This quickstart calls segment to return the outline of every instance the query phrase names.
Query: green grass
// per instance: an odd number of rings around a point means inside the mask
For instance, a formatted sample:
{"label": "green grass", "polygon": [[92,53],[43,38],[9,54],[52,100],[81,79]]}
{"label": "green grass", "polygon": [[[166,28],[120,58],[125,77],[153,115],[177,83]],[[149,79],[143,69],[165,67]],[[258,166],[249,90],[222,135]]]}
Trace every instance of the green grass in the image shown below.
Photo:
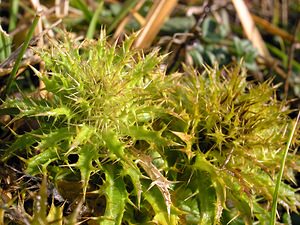
{"label": "green grass", "polygon": [[5,96],[9,94],[10,94],[12,84],[15,79],[22,59],[25,52],[28,47],[32,37],[35,29],[41,16],[40,13],[37,13],[28,32],[28,33],[25,38],[24,42],[20,48],[20,52],[19,52],[13,67],[12,71],[7,80],[5,89],[1,95],[1,99],[5,99]]}
{"label": "green grass", "polygon": [[282,179],[284,171],[286,161],[288,153],[289,150],[296,130],[297,125],[299,120],[300,112],[299,112],[294,125],[289,135],[289,138],[284,151],[283,154],[280,166],[280,170],[277,177],[276,185],[273,196],[272,209],[271,220],[270,224],[273,225],[277,224],[276,223],[276,218],[277,208],[278,198],[280,186]]}

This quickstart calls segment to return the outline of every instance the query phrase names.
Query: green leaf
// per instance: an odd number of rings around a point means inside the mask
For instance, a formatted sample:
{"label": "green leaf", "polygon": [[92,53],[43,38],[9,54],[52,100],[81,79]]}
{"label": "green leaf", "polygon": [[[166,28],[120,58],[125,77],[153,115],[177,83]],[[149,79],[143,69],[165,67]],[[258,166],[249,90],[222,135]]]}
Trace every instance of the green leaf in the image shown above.
{"label": "green leaf", "polygon": [[52,202],[50,209],[47,216],[47,220],[49,224],[54,225],[63,225],[63,206],[56,206],[55,207],[54,202]]}
{"label": "green leaf", "polygon": [[184,33],[190,30],[194,26],[196,22],[194,17],[193,16],[190,16],[186,17],[172,17],[167,20],[164,24],[160,31],[161,32],[164,34],[167,34]]}
{"label": "green leaf", "polygon": [[119,140],[114,132],[110,131],[103,133],[103,139],[110,153],[114,154],[118,158],[119,158],[123,159],[125,155],[124,150],[124,146]]}
{"label": "green leaf", "polygon": [[4,161],[12,155],[17,154],[18,154],[17,151],[25,151],[31,148],[31,146],[38,142],[41,138],[40,134],[41,135],[42,134],[41,130],[38,130],[34,131],[17,136],[17,138],[15,142],[6,150],[4,155],[2,159]]}
{"label": "green leaf", "polygon": [[[159,189],[155,186],[150,189],[144,192],[143,195],[145,199],[151,206],[154,212],[154,216],[152,220],[153,223],[164,225],[173,225],[178,224],[178,219],[177,215],[172,212],[171,211],[171,215],[168,215],[166,204],[162,195],[162,194]],[[143,186],[150,186],[149,182],[143,182]]]}
{"label": "green leaf", "polygon": [[39,151],[42,151],[47,149],[50,148],[58,147],[64,140],[69,141],[71,138],[75,133],[75,131],[70,128],[63,127],[61,128],[55,129],[55,130],[47,134],[44,134],[41,141],[37,147],[35,148]]}
{"label": "green leaf", "polygon": [[144,140],[148,142],[149,143],[154,143],[158,146],[167,146],[171,144],[171,142],[161,136],[162,131],[152,131],[145,128],[147,127],[141,126],[132,126],[128,128],[128,135],[132,136],[136,140]]}
{"label": "green leaf", "polygon": [[197,198],[200,206],[200,218],[199,224],[205,225],[206,224],[218,224],[220,221],[221,213],[218,211],[222,210],[222,208],[219,204],[217,198],[216,191],[213,185],[210,175],[207,173],[199,172],[198,174],[197,172],[195,177],[189,186],[194,186],[195,184],[196,191],[200,194],[198,194],[194,197]]}
{"label": "green leaf", "polygon": [[57,153],[57,148],[53,147],[54,148],[49,148],[40,153],[41,154],[36,155],[28,160],[27,163],[27,167],[26,172],[32,175],[34,175],[42,173],[44,168],[52,162],[58,159],[59,157]]}
{"label": "green leaf", "polygon": [[142,186],[141,179],[143,176],[139,169],[125,164],[124,166],[123,164],[124,170],[122,171],[123,175],[122,173],[123,176],[128,175],[131,179],[133,185],[134,191],[135,196],[137,196],[137,206],[140,210],[141,201],[141,197],[143,190],[142,191]]}
{"label": "green leaf", "polygon": [[93,164],[92,164],[94,160],[98,158],[98,155],[94,145],[88,144],[89,145],[85,145],[79,148],[78,152],[79,158],[77,163],[76,164],[76,165],[79,169],[81,174],[81,178],[83,181],[83,195],[85,199],[85,197],[87,188],[91,173],[97,170],[94,168]]}
{"label": "green leaf", "polygon": [[198,49],[194,48],[192,49],[189,51],[188,50],[188,54],[192,57],[193,63],[193,65],[200,67],[204,64],[204,62],[201,52],[198,51]]}
{"label": "green leaf", "polygon": [[106,180],[105,183],[105,187],[104,191],[106,199],[106,204],[105,213],[103,217],[101,217],[101,224],[106,225],[118,225],[122,223],[123,213],[124,215],[125,210],[125,206],[127,202],[128,198],[128,195],[125,186],[124,182],[118,173],[119,170],[118,170],[117,166],[111,165],[106,165],[102,167],[104,168]]}
{"label": "green leaf", "polygon": [[86,143],[91,141],[91,137],[94,135],[96,135],[96,133],[95,129],[89,126],[83,124],[81,127],[76,127],[76,135],[72,141],[70,148],[66,154],[67,155],[70,153],[79,146],[82,145],[86,144]]}
{"label": "green leaf", "polygon": [[27,172],[33,175],[37,174],[41,172],[41,168],[58,159],[61,157],[63,157],[63,153],[60,148],[63,143],[66,142],[68,143],[73,135],[74,135],[73,131],[63,127],[47,134],[40,135],[39,137],[41,141],[35,148],[35,149],[38,153],[38,154],[30,158],[27,163],[28,163]]}
{"label": "green leaf", "polygon": [[39,193],[34,202],[34,213],[30,224],[35,225],[39,225],[47,222],[47,199],[48,195],[47,194],[47,180],[45,176],[40,187]]}
{"label": "green leaf", "polygon": [[[205,158],[202,154],[198,154],[196,157],[196,161],[193,166],[201,172],[206,172],[210,175],[212,184],[215,189],[217,198],[216,203],[216,210],[220,210],[220,207],[225,207],[226,193],[226,185],[220,176],[220,175],[217,168],[205,159]],[[217,212],[216,215],[218,214]]]}
{"label": "green leaf", "polygon": [[[219,42],[227,35],[226,30],[227,29],[222,29],[222,26],[218,24],[216,20],[215,20],[211,17],[209,17],[205,19],[202,24],[203,35],[203,39],[209,43],[215,43]],[[225,30],[225,34],[224,32]]]}
{"label": "green leaf", "polygon": [[12,40],[10,36],[3,30],[1,24],[0,27],[0,63],[4,61],[4,60],[10,56],[11,52],[11,44]]}

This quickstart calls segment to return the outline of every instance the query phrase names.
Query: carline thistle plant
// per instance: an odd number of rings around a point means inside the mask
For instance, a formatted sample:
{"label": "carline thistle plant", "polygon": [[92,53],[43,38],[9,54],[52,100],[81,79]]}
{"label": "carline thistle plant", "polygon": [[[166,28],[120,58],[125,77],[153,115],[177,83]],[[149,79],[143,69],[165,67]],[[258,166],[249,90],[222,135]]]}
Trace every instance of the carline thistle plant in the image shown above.
{"label": "carline thistle plant", "polygon": [[[1,156],[4,162],[14,155],[21,156],[26,163],[26,172],[32,176],[47,174],[49,182],[53,183],[64,199],[71,202],[81,197],[83,204],[78,206],[89,210],[89,220],[99,224],[147,224],[151,222],[157,224],[204,224],[269,224],[272,199],[279,166],[291,121],[288,116],[283,103],[278,102],[274,97],[275,89],[271,87],[270,82],[257,85],[246,81],[245,71],[239,66],[231,70],[214,68],[207,68],[201,75],[191,68],[186,68],[185,72],[167,75],[160,68],[163,59],[155,51],[146,55],[131,48],[136,36],[129,36],[120,46],[108,44],[104,31],[98,41],[85,41],[80,43],[67,39],[63,43],[54,44],[51,50],[37,50],[45,62],[47,71],[44,75],[32,67],[37,76],[44,82],[48,97],[44,98],[29,97],[23,93],[23,100],[10,98],[1,106],[1,110],[18,109],[11,122],[32,119],[37,122],[38,127],[22,134],[17,131],[14,140]],[[299,205],[299,196],[291,184],[296,183],[295,172],[299,171],[299,156],[290,152],[287,157],[285,170],[279,193],[279,204],[289,211],[297,212]],[[64,182],[74,181],[80,184],[79,191],[75,197],[64,195]],[[101,206],[92,204],[100,199]]]}

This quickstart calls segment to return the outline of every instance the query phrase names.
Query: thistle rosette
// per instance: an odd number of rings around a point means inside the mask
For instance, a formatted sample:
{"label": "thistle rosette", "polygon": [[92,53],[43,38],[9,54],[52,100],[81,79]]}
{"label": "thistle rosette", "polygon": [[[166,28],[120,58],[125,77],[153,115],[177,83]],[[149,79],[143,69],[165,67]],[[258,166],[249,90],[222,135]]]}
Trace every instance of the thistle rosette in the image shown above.
{"label": "thistle rosette", "polygon": [[[186,67],[185,74],[173,74],[166,76],[160,66],[163,59],[155,52],[146,55],[132,49],[134,36],[128,38],[119,46],[109,44],[103,31],[98,41],[85,41],[81,43],[68,40],[58,44],[54,44],[52,49],[38,51],[46,64],[47,73],[43,74],[32,68],[45,85],[46,97],[35,98],[23,94],[23,99],[8,99],[2,106],[1,110],[14,109],[13,122],[32,118],[39,126],[23,134],[17,134],[15,140],[5,152],[4,161],[13,155],[25,158],[28,174],[35,175],[46,172],[66,200],[72,202],[81,197],[92,218],[102,224],[132,224],[153,222],[159,224],[225,224],[231,220],[242,220],[249,224],[256,219],[265,225],[270,219],[269,212],[281,155],[287,140],[286,130],[291,122],[283,105],[274,98],[275,89],[268,82],[258,85],[247,82],[245,72],[238,66],[232,70],[209,68],[201,75]],[[284,178],[279,195],[279,203],[288,210],[297,211],[300,199],[289,183],[295,182],[294,172],[299,170],[299,156],[289,152]],[[63,194],[66,188],[62,183],[75,180],[79,185],[79,189],[83,191],[72,197]],[[99,198],[102,206],[100,210],[90,202]]]}

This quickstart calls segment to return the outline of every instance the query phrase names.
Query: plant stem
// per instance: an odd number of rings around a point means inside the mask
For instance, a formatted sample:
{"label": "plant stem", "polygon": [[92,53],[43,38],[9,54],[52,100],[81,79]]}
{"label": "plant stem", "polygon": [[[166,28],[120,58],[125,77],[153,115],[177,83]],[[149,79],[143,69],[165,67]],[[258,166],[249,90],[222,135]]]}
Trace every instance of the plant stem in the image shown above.
{"label": "plant stem", "polygon": [[272,211],[271,216],[271,220],[270,225],[275,225],[276,223],[276,215],[278,198],[278,194],[284,170],[286,160],[289,148],[291,144],[299,119],[300,114],[300,110],[292,130],[291,131],[289,137],[288,142],[285,149],[281,162],[280,169],[277,179],[275,188],[273,196]]}

